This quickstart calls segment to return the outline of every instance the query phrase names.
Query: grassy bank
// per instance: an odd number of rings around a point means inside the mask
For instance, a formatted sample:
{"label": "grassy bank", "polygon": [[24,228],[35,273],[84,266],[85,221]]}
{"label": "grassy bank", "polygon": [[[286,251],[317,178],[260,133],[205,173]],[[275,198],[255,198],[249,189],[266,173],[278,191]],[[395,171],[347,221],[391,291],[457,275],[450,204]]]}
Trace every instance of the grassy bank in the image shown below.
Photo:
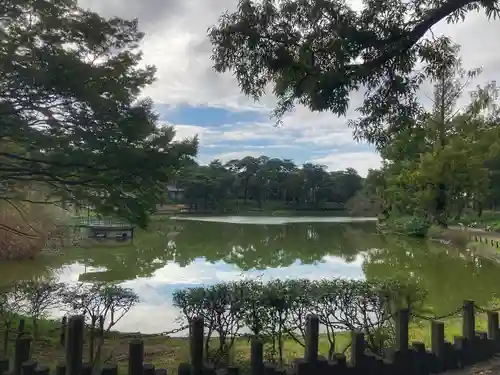
{"label": "grassy bank", "polygon": [[461,222],[454,221],[450,220],[447,227],[440,226],[423,217],[415,216],[391,216],[384,220],[379,220],[377,227],[380,233],[391,235],[399,235],[422,238],[428,238],[432,240],[443,240],[451,243],[454,245],[463,247],[468,243],[469,239],[468,227],[470,231],[479,230],[485,230],[494,233],[500,232],[500,212],[486,212],[483,217],[482,221],[474,221],[470,218]]}
{"label": "grassy bank", "polygon": [[469,236],[468,232],[460,230],[455,229],[443,228],[436,225],[432,225],[428,230],[427,237],[432,240],[445,241],[450,243],[455,246],[462,248],[466,247],[469,242]]}
{"label": "grassy bank", "polygon": [[[189,356],[188,339],[181,337],[172,337],[111,332],[106,337],[104,348],[104,358],[109,358],[111,362],[119,363],[120,373],[125,373],[128,362],[128,345],[131,338],[140,337],[144,340],[146,362],[154,364],[158,368],[167,368],[170,373],[175,373],[179,364],[188,360]],[[64,349],[59,345],[60,335],[60,323],[56,321],[44,320],[39,323],[39,339],[34,342],[34,349],[33,358],[54,368],[57,363],[64,360]],[[410,341],[420,341],[425,343],[428,348],[431,342],[430,322],[424,321],[411,324],[410,333]],[[234,362],[243,365],[248,363],[250,352],[249,342],[246,338],[236,339],[232,356]],[[445,338],[451,342],[455,336],[461,335],[462,327],[462,320],[458,318],[445,319]],[[303,355],[303,349],[301,345],[291,339],[286,339],[284,347],[284,356],[288,362]],[[337,350],[341,351],[349,345],[351,336],[347,333],[340,333],[337,337]],[[486,331],[487,324],[485,314],[478,314],[476,320],[476,330],[481,331]],[[321,336],[319,348],[321,354],[327,354],[329,344],[326,336]],[[8,356],[12,356],[15,335],[11,334]],[[31,324],[27,323],[26,332],[32,332]],[[4,329],[0,328],[0,337],[4,337]],[[88,342],[86,342],[84,353],[88,353]]]}

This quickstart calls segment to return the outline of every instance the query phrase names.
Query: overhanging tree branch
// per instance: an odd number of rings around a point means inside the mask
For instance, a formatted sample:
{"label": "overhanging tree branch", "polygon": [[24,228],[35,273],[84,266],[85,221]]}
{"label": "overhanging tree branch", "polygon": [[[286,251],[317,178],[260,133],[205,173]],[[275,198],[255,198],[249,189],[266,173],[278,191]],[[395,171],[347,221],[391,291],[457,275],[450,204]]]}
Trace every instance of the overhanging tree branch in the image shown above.
{"label": "overhanging tree branch", "polygon": [[433,10],[408,33],[396,34],[387,39],[379,40],[372,46],[376,48],[385,48],[379,57],[361,64],[348,65],[346,69],[351,70],[352,77],[364,77],[368,75],[373,74],[373,70],[380,70],[389,61],[401,54],[405,53],[419,41],[431,27],[435,25],[453,13],[470,4],[479,3],[479,0],[448,0],[439,7]]}

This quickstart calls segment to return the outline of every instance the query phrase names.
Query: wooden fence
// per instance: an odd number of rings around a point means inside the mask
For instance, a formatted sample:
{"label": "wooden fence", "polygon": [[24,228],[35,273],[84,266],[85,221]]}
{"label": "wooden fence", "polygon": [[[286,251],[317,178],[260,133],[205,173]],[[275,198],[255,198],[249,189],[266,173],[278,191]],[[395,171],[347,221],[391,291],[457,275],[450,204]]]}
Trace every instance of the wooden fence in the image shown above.
{"label": "wooden fence", "polygon": [[[279,368],[272,364],[263,362],[263,342],[255,338],[251,343],[250,363],[249,374],[254,375],[415,375],[424,375],[444,372],[448,370],[460,368],[484,361],[500,351],[500,336],[498,312],[479,310],[487,314],[488,332],[475,332],[475,319],[476,307],[472,301],[465,301],[462,308],[463,336],[455,337],[453,343],[445,341],[445,327],[443,322],[431,320],[431,348],[426,349],[424,343],[418,342],[409,343],[409,324],[411,313],[408,309],[401,310],[395,315],[396,335],[396,347],[387,351],[387,356],[383,358],[367,351],[363,333],[353,331],[349,360],[342,354],[335,354],[333,360],[328,360],[318,355],[319,335],[319,318],[311,314],[307,321],[304,358],[295,360],[288,369]],[[83,316],[74,316],[69,318],[65,335],[65,364],[56,365],[55,375],[90,375],[94,373],[91,365],[82,362],[85,324]],[[27,336],[17,337],[15,352],[12,363],[7,359],[0,359],[0,375],[50,375],[50,369],[30,359],[31,338]],[[216,370],[204,364],[204,322],[200,319],[194,319],[191,325],[190,346],[190,362],[179,365],[178,375],[216,375]],[[167,375],[167,371],[144,363],[144,341],[134,338],[129,345],[127,375]],[[98,371],[102,375],[118,375],[118,366],[114,364],[106,364]],[[245,371],[237,367],[229,367],[222,373],[230,375],[237,375]]]}
{"label": "wooden fence", "polygon": [[494,238],[485,236],[477,235],[471,235],[470,238],[471,241],[477,242],[489,245],[496,248],[500,248],[500,242],[498,238]]}

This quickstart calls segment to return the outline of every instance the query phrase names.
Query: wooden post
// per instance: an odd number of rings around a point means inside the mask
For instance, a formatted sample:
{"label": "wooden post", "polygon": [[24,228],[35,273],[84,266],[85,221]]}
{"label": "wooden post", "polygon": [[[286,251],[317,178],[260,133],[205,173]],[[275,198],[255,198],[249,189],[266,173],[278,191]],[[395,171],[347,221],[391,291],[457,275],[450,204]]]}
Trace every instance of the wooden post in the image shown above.
{"label": "wooden post", "polygon": [[133,339],[129,344],[129,352],[128,371],[128,375],[142,375],[143,371],[144,359],[144,342],[139,339]]}
{"label": "wooden post", "polygon": [[82,366],[81,375],[92,375],[92,372],[93,368],[92,363],[83,363]]}
{"label": "wooden post", "polygon": [[499,321],[498,312],[487,311],[487,315],[488,329],[487,333],[490,340],[498,341],[500,337],[499,333]]}
{"label": "wooden post", "polygon": [[82,368],[83,347],[84,325],[84,317],[80,315],[70,317],[68,321],[65,349],[66,353],[66,375],[80,375]]}
{"label": "wooden post", "polygon": [[[309,375],[315,372],[311,372],[309,364],[303,359],[299,359],[295,361],[294,366],[294,370],[293,374],[296,375]],[[271,370],[263,370],[265,375],[266,373],[265,371],[271,372],[269,371]]]}
{"label": "wooden post", "polygon": [[216,375],[218,374],[214,365],[210,364],[208,366],[206,365],[204,366],[203,371],[203,375]]}
{"label": "wooden post", "polygon": [[404,355],[408,352],[409,338],[409,309],[400,309],[397,314],[396,319],[396,349],[400,351]]}
{"label": "wooden post", "polygon": [[343,369],[347,367],[347,362],[345,354],[335,353],[333,359],[336,364],[338,368],[342,368]]}
{"label": "wooden post", "polygon": [[50,375],[50,368],[48,366],[44,365],[39,365],[35,370],[35,375]]}
{"label": "wooden post", "polygon": [[4,374],[4,373],[8,372],[9,368],[9,359],[7,358],[3,358],[1,359],[0,360],[0,375]]}
{"label": "wooden post", "polygon": [[351,346],[351,356],[350,360],[353,367],[357,367],[362,366],[364,358],[365,343],[364,338],[364,334],[360,332],[352,331],[351,334],[352,343]]}
{"label": "wooden post", "polygon": [[178,367],[178,375],[191,375],[191,365],[188,363],[181,363]]}
{"label": "wooden post", "polygon": [[318,316],[314,315],[309,315],[307,318],[306,328],[305,343],[305,352],[304,359],[310,364],[317,362],[318,358],[319,338],[319,320]]}
{"label": "wooden post", "polygon": [[441,369],[444,367],[445,361],[445,354],[444,331],[444,323],[437,321],[431,321],[431,350],[435,357],[437,361],[437,367],[436,371],[441,373]]}
{"label": "wooden post", "polygon": [[63,317],[61,321],[60,340],[60,345],[64,347],[65,343],[65,339],[67,326],[67,316]]}
{"label": "wooden post", "polygon": [[24,334],[25,330],[25,319],[20,319],[18,327],[18,338],[22,336]]}
{"label": "wooden post", "polygon": [[143,375],[155,375],[155,369],[154,365],[150,364],[144,364],[143,367]]}
{"label": "wooden post", "polygon": [[[276,366],[274,364],[270,363],[265,363],[263,369],[263,374],[266,375],[275,375]],[[299,371],[298,373],[300,375],[301,375]]]}
{"label": "wooden post", "polygon": [[262,375],[263,371],[263,342],[259,339],[254,338],[251,343],[251,375]]}
{"label": "wooden post", "polygon": [[117,364],[104,364],[104,365],[101,371],[101,375],[118,375],[118,368]]}
{"label": "wooden post", "polygon": [[413,342],[412,345],[413,352],[412,350],[413,357],[411,362],[412,368],[415,374],[420,374],[424,375],[429,373],[428,367],[427,356],[424,342]]}
{"label": "wooden post", "polygon": [[192,367],[192,371],[193,375],[201,375],[203,371],[203,355],[204,333],[204,322],[202,318],[197,317],[192,320],[191,324],[190,337],[190,357]]}
{"label": "wooden post", "polygon": [[22,371],[22,364],[27,361],[28,361],[30,357],[30,353],[31,339],[30,337],[19,337],[16,341],[14,359],[14,372],[13,370],[14,375],[21,375]]}
{"label": "wooden post", "polygon": [[29,360],[24,362],[23,362],[21,366],[22,368],[22,375],[34,375],[35,373],[35,369],[37,365],[37,361],[33,360]]}
{"label": "wooden post", "polygon": [[66,373],[66,365],[63,363],[58,363],[56,366],[56,375],[65,375]]}
{"label": "wooden post", "polygon": [[469,300],[465,300],[463,306],[463,335],[468,341],[472,343],[474,339],[475,335],[475,319],[474,302]]}

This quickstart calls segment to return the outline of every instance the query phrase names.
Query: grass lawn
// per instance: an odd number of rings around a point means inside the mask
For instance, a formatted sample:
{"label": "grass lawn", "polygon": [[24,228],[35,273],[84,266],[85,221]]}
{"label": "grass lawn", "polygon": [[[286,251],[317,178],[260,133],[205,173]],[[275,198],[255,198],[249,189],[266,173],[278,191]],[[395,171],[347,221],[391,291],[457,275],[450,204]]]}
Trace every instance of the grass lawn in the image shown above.
{"label": "grass lawn", "polygon": [[[188,360],[189,356],[189,348],[187,339],[179,337],[167,337],[142,335],[145,345],[145,362],[154,364],[158,368],[167,368],[170,373],[176,373],[179,364]],[[59,362],[64,361],[64,350],[59,344],[60,322],[46,320],[40,323],[39,334],[40,338],[34,342],[33,358],[53,368]],[[110,360],[119,364],[120,373],[125,373],[128,359],[128,342],[139,335],[114,332],[108,335],[104,348],[104,358],[110,358]],[[426,321],[419,323],[412,323],[410,330],[410,341],[420,341],[425,343],[426,347],[430,347],[431,337],[430,322]],[[250,351],[248,340],[241,338],[236,341],[231,358],[236,363],[243,364],[248,363]],[[454,337],[461,335],[462,327],[462,320],[458,318],[444,320],[446,339],[452,342]],[[290,361],[303,355],[303,347],[289,338],[284,345],[286,361]],[[339,333],[337,337],[337,350],[342,351],[350,342],[350,335],[346,333]],[[487,323],[485,314],[478,314],[476,320],[476,331],[486,331]],[[326,336],[320,336],[320,353],[326,354],[329,346]],[[12,358],[14,343],[14,333],[11,338],[7,355]],[[26,331],[31,333],[32,327],[27,322]],[[88,345],[83,351],[88,359]],[[0,328],[0,334],[2,338],[4,330]]]}

